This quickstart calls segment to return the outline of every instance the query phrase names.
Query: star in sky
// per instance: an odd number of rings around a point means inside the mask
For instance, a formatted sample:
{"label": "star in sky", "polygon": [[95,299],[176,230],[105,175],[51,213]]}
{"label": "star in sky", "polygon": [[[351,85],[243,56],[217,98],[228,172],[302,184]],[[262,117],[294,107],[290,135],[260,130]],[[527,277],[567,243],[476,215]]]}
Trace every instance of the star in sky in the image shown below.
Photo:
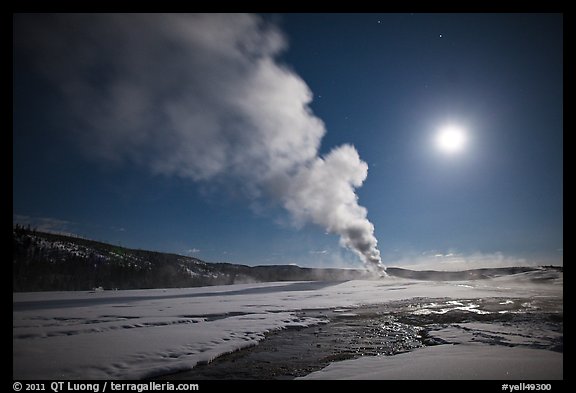
{"label": "star in sky", "polygon": [[[374,14],[294,14],[275,15],[130,15],[18,14],[14,15],[13,86],[13,220],[128,247],[180,253],[197,248],[197,258],[255,265],[267,263],[274,254],[276,263],[296,263],[303,266],[361,266],[357,255],[341,247],[339,236],[304,220],[296,220],[285,207],[322,210],[328,204],[312,201],[314,195],[335,187],[326,197],[345,197],[359,218],[368,220],[385,263],[399,265],[438,254],[465,256],[484,263],[563,264],[563,18],[561,14],[383,14],[374,22]],[[451,134],[437,146],[433,136],[441,126],[452,123],[466,125],[465,142]],[[299,183],[310,181],[314,192],[283,183],[278,173],[292,176],[300,167]],[[352,146],[329,160],[339,170],[324,170],[323,161],[339,146]],[[287,189],[300,191],[299,199],[282,199],[277,196]],[[347,176],[342,188],[334,186],[335,175]],[[348,233],[356,236],[361,232],[355,226]],[[321,254],[311,254],[310,250],[327,250]]]}

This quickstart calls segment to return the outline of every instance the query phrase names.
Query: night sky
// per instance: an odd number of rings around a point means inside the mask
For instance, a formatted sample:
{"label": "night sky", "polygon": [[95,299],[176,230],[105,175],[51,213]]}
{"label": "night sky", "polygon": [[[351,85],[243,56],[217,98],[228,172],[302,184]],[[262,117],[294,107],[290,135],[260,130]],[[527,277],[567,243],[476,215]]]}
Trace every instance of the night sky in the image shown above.
{"label": "night sky", "polygon": [[[384,265],[443,268],[563,263],[563,19],[561,14],[416,14],[357,14],[191,15],[14,15],[13,166],[13,220],[40,229],[73,234],[128,247],[190,255],[207,261],[249,264],[295,264],[314,267],[362,267],[362,259],[375,256],[375,237]],[[460,129],[464,143],[452,151],[438,146],[438,134],[449,125]],[[355,215],[335,213],[335,220],[324,218],[339,207],[336,194]],[[363,161],[368,165],[367,177],[363,180]],[[353,226],[340,225],[345,220],[355,221]]]}

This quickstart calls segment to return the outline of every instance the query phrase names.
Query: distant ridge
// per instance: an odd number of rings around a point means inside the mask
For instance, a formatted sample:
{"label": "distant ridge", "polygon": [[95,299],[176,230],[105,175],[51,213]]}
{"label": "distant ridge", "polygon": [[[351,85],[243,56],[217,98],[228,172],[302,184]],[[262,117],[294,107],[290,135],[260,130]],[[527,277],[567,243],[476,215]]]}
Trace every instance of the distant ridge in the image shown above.
{"label": "distant ridge", "polygon": [[54,291],[108,289],[136,289],[190,287],[276,281],[313,281],[317,280],[336,281],[371,278],[371,274],[364,270],[356,269],[318,268],[306,268],[290,265],[251,266],[227,263],[209,263],[193,257],[151,251],[132,249],[78,237],[36,231],[18,226],[13,229],[13,291]]}
{"label": "distant ridge", "polygon": [[[435,271],[431,270],[417,271],[402,268],[390,267],[387,269],[387,273],[391,276],[420,280],[443,281],[475,280],[492,278],[502,276],[528,272],[542,269],[539,267],[511,267],[489,268],[482,268],[459,271]],[[562,271],[562,267],[546,267],[550,268]]]}
{"label": "distant ridge", "polygon": [[[13,229],[13,292],[34,291],[100,290],[190,287],[276,281],[339,281],[376,278],[370,273],[361,269],[307,268],[291,265],[250,266],[230,263],[209,263],[193,257],[121,247],[84,238],[37,231],[17,226]],[[390,266],[386,271],[390,276],[417,280],[445,281],[452,280],[479,280],[543,269],[536,267],[519,267],[489,268],[450,272],[438,271],[417,271]],[[549,266],[544,268],[562,271],[562,267]]]}

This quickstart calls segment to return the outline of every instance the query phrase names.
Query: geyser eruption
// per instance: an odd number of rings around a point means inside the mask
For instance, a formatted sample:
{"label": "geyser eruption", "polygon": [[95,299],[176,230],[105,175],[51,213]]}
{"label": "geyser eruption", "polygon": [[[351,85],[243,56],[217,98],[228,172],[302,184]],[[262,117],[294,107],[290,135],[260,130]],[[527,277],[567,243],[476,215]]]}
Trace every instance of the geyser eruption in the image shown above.
{"label": "geyser eruption", "polygon": [[359,205],[355,190],[366,179],[368,167],[351,144],[337,147],[324,157],[319,156],[319,146],[325,131],[323,122],[313,115],[309,107],[313,95],[300,77],[277,60],[278,54],[286,48],[286,40],[278,29],[257,16],[246,14],[105,14],[15,15],[15,50],[56,87],[69,111],[75,135],[88,154],[97,159],[131,162],[148,167],[152,172],[189,178],[195,181],[242,189],[249,198],[269,198],[280,204],[299,222],[312,222],[339,236],[341,245],[354,251],[370,270],[384,274],[373,226],[367,218],[367,210]]}
{"label": "geyser eruption", "polygon": [[355,192],[355,188],[360,187],[367,177],[368,167],[366,163],[361,160],[355,148],[350,145],[344,145],[334,149],[324,158],[318,157],[302,167],[295,176],[291,178],[288,189],[282,197],[286,209],[293,215],[296,220],[304,222],[312,222],[325,228],[328,232],[338,234],[340,238],[340,244],[356,252],[369,269],[378,273],[384,273],[384,267],[381,262],[380,253],[377,247],[377,240],[374,235],[374,226],[367,218],[367,210],[358,204],[358,198]]}

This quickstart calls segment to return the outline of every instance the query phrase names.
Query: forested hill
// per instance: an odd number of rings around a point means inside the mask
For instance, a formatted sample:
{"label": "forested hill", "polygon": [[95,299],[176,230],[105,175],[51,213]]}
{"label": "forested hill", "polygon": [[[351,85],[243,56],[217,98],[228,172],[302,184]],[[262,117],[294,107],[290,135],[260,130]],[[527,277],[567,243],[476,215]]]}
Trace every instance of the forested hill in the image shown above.
{"label": "forested hill", "polygon": [[[187,287],[280,281],[312,281],[316,280],[333,281],[373,278],[366,270],[306,268],[290,265],[250,266],[227,263],[209,263],[196,258],[174,254],[131,249],[86,239],[36,231],[16,226],[13,230],[13,292],[112,289],[134,289]],[[394,267],[387,268],[388,275],[407,279],[440,281],[485,279],[542,269],[562,272],[562,267],[555,266],[541,267],[530,266],[476,269],[454,272],[432,271],[416,271]]]}
{"label": "forested hill", "polygon": [[13,230],[13,291],[43,291],[109,289],[129,289],[187,287],[241,283],[277,281],[326,280],[343,280],[365,278],[369,276],[364,270],[303,268],[291,265],[261,266],[250,266],[226,263],[208,263],[196,258],[166,253],[132,249],[80,238],[36,231],[16,226]]}

